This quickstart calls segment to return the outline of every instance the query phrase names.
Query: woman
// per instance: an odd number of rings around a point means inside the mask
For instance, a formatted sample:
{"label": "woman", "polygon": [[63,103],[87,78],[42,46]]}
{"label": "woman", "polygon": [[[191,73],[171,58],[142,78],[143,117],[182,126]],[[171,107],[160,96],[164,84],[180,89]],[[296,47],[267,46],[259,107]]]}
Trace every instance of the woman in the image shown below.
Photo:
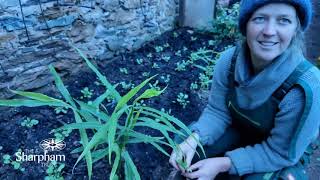
{"label": "woman", "polygon": [[[311,21],[312,7],[310,0],[242,0],[240,7],[239,26],[241,33],[245,36],[245,40],[240,47],[229,49],[222,54],[215,67],[211,91],[208,104],[198,121],[190,126],[193,131],[194,138],[190,136],[184,141],[179,146],[189,168],[187,172],[183,171],[177,162],[181,157],[181,153],[173,152],[169,161],[177,170],[181,169],[184,176],[193,179],[213,179],[220,173],[235,175],[250,179],[262,179],[267,176],[273,179],[305,179],[307,176],[300,161],[301,157],[308,146],[318,135],[319,131],[320,101],[320,74],[317,68],[307,62],[303,55],[302,33],[306,30]],[[199,140],[205,146],[207,158],[191,164],[197,145],[195,138]]]}

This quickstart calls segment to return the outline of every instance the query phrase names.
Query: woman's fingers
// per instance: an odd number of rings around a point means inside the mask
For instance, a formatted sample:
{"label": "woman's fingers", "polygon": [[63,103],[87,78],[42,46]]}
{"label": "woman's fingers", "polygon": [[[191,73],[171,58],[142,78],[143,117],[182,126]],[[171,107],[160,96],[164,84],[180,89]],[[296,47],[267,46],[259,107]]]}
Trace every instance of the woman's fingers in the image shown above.
{"label": "woman's fingers", "polygon": [[170,157],[169,162],[175,169],[180,170],[180,169],[177,164],[176,159],[176,154],[174,153],[172,153]]}
{"label": "woman's fingers", "polygon": [[187,173],[183,173],[182,175],[188,178],[193,179],[201,177],[200,176],[200,172],[198,171],[194,171],[196,172]]}
{"label": "woman's fingers", "polygon": [[200,161],[192,165],[188,168],[189,171],[193,171],[200,168],[202,166],[202,162]]}

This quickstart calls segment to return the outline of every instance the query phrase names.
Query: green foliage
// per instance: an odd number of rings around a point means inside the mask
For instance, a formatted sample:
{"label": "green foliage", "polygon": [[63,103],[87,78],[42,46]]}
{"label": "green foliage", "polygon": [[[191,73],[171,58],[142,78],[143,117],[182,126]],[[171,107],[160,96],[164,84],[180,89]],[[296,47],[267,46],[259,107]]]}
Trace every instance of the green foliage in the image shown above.
{"label": "green foliage", "polygon": [[170,47],[169,43],[165,43],[163,46],[166,48]]}
{"label": "green foliage", "polygon": [[133,86],[134,88],[134,84],[130,83],[132,82],[125,83],[127,82],[124,81],[120,82],[120,84],[121,85],[123,89],[127,90],[132,88]]}
{"label": "green foliage", "polygon": [[150,72],[144,72],[143,71],[142,76],[147,77],[151,76],[150,75]]}
{"label": "green foliage", "polygon": [[[118,177],[119,167],[123,165],[126,173],[126,179],[140,179],[137,169],[127,151],[126,146],[131,143],[148,143],[167,156],[170,156],[163,146],[166,146],[178,152],[177,146],[169,135],[169,133],[176,134],[182,138],[186,138],[187,136],[191,135],[191,131],[179,120],[159,110],[146,106],[137,106],[137,102],[144,99],[148,99],[161,95],[165,89],[159,90],[152,88],[148,89],[145,87],[154,77],[150,77],[132,89],[126,94],[122,96],[116,91],[115,86],[112,85],[83,54],[81,51],[75,48],[83,59],[84,59],[89,67],[98,77],[100,81],[106,89],[105,92],[89,103],[83,102],[72,97],[54,68],[50,66],[50,70],[54,77],[56,86],[64,98],[63,100],[57,99],[40,93],[17,91],[11,91],[27,99],[22,99],[0,100],[0,105],[17,107],[21,106],[34,107],[43,106],[64,107],[72,110],[75,119],[75,123],[67,124],[58,129],[68,130],[78,130],[80,133],[81,143],[82,147],[75,149],[73,153],[81,152],[79,157],[74,166],[75,166],[83,159],[85,159],[88,171],[89,180],[92,176],[93,163],[107,157],[108,161],[112,168],[109,179],[112,180]],[[135,130],[136,127],[145,127],[157,130],[161,133],[161,136],[155,137],[141,133]],[[110,94],[114,97],[116,104],[111,113],[105,110],[103,103]],[[201,148],[203,155],[204,151],[199,142],[197,142]],[[124,119],[124,123],[119,122]],[[144,89],[143,93],[138,93],[143,90]]]}
{"label": "green foliage", "polygon": [[45,178],[45,180],[62,180],[64,179],[62,175],[61,174],[62,171],[65,166],[65,165],[66,164],[55,161],[50,161],[49,165],[48,166],[46,171],[47,175]]}
{"label": "green foliage", "polygon": [[165,49],[161,46],[156,46],[155,49],[156,52],[158,53],[163,51]]}
{"label": "green foliage", "polygon": [[180,35],[176,32],[173,32],[173,37],[176,38]]}
{"label": "green foliage", "polygon": [[190,90],[197,90],[199,87],[197,83],[191,83],[190,88]]}
{"label": "green foliage", "polygon": [[90,99],[91,98],[93,94],[93,90],[91,90],[87,87],[86,87],[81,90],[82,96],[80,97],[81,99],[86,98]]}
{"label": "green foliage", "polygon": [[224,39],[228,38],[234,40],[240,39],[241,35],[238,31],[237,25],[238,21],[239,11],[239,3],[235,3],[232,7],[233,8],[221,7],[217,7],[217,13],[215,21],[213,23],[212,33],[213,33],[215,38],[218,42],[219,43]]}
{"label": "green foliage", "polygon": [[58,107],[54,108],[55,113],[58,114],[63,113],[64,114],[68,113],[66,112],[69,110],[64,107]]}
{"label": "green foliage", "polygon": [[148,53],[147,56],[148,58],[152,58],[153,57],[152,53]]}
{"label": "green foliage", "polygon": [[187,66],[189,63],[186,61],[182,60],[182,62],[178,62],[177,61],[175,70],[178,71],[185,71]]}
{"label": "green foliage", "polygon": [[160,57],[163,58],[161,59],[165,61],[166,62],[170,62],[168,61],[172,58],[169,56],[164,55]]}
{"label": "green foliage", "polygon": [[154,62],[152,66],[153,69],[159,69],[160,68],[158,64]]}
{"label": "green foliage", "polygon": [[[12,160],[10,155],[8,154],[4,154],[2,157],[4,165],[5,164],[10,165],[14,168],[12,169],[19,170],[22,172],[26,171],[25,170],[24,166],[23,168],[22,165],[22,161],[18,161]],[[23,151],[21,149],[17,149],[19,150],[15,153]]]}
{"label": "green foliage", "polygon": [[31,128],[39,123],[39,121],[35,119],[32,119],[28,117],[21,122],[21,126],[28,127],[26,128]]}
{"label": "green foliage", "polygon": [[137,64],[141,65],[143,63],[143,59],[141,58],[137,58],[139,59],[136,59]]}
{"label": "green foliage", "polygon": [[127,75],[128,74],[128,70],[125,68],[119,68],[120,72]]}
{"label": "green foliage", "polygon": [[160,76],[160,79],[164,82],[168,84],[170,81],[170,79],[171,75],[167,74],[165,77],[164,75]]}
{"label": "green foliage", "polygon": [[186,107],[190,102],[188,99],[188,97],[189,99],[188,94],[185,94],[180,92],[177,97],[177,99],[176,99],[179,104],[183,107],[184,110]]}
{"label": "green foliage", "polygon": [[53,133],[54,133],[55,139],[59,140],[63,140],[67,137],[69,137],[69,136],[72,131],[71,129],[54,129],[50,132]]}
{"label": "green foliage", "polygon": [[154,90],[160,91],[161,89],[158,85],[159,81],[157,80],[153,83],[148,83],[148,84],[151,89],[156,89]]}
{"label": "green foliage", "polygon": [[179,50],[175,52],[175,55],[181,57],[182,57],[181,52],[181,50]]}

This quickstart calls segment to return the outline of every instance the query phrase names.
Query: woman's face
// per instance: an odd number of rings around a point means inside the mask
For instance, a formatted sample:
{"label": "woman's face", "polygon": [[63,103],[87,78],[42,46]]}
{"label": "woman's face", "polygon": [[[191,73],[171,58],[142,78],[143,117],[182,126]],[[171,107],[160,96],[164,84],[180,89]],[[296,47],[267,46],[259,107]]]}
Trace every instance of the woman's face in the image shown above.
{"label": "woman's face", "polygon": [[271,61],[275,58],[284,52],[288,47],[292,39],[295,35],[298,23],[296,11],[294,7],[290,5],[283,3],[272,3],[264,6],[256,10],[248,21],[246,28],[247,43],[249,47],[252,60],[257,61],[263,64],[272,62]]}

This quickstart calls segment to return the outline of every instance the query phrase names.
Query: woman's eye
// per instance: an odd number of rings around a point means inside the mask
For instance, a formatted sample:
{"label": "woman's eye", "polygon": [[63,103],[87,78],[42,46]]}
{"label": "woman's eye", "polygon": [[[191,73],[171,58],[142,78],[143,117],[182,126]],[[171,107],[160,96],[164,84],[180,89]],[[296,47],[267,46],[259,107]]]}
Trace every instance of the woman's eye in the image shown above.
{"label": "woman's eye", "polygon": [[292,22],[288,19],[286,18],[282,18],[278,21],[282,24],[290,24]]}
{"label": "woman's eye", "polygon": [[255,19],[254,17],[252,21],[258,23],[260,23],[264,21],[266,19],[263,17],[255,17]]}

